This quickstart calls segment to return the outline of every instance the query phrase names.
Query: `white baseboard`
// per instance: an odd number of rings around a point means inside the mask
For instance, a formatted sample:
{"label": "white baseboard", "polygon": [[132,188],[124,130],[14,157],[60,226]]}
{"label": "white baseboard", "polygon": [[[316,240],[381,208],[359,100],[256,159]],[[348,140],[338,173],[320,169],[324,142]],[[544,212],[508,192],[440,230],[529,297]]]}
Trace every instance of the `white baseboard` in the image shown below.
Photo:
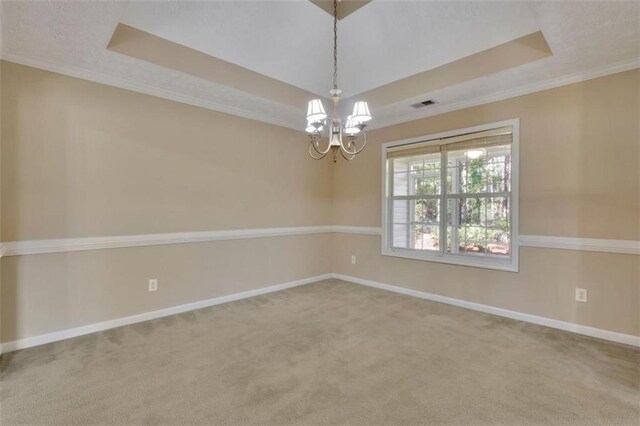
{"label": "white baseboard", "polygon": [[481,304],[424,292],[382,283],[345,275],[333,273],[331,277],[366,286],[438,302],[496,315],[509,318],[558,329],[623,344],[640,347],[640,337],[581,325],[577,324],[509,310]]}
{"label": "white baseboard", "polygon": [[26,338],[0,344],[0,354],[54,342],[132,324],[225,303],[295,287],[327,279],[334,278],[366,286],[474,310],[549,327],[610,341],[640,347],[640,337],[610,331],[499,308],[405,288],[341,274],[330,273],[307,278],[257,289],[186,304],[88,325]]}
{"label": "white baseboard", "polygon": [[332,278],[332,274],[325,274],[280,284],[195,302],[144,313],[106,321],[69,329],[26,338],[0,344],[0,354],[36,346],[80,336],[123,326],[159,318],[221,304],[282,290]]}

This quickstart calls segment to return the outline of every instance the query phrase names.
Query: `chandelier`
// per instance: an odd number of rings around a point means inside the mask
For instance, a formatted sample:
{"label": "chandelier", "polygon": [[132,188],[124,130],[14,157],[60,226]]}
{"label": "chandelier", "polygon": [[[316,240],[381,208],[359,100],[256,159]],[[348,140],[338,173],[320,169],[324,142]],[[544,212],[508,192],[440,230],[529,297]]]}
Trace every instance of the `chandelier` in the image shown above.
{"label": "chandelier", "polygon": [[[366,135],[364,131],[367,121],[372,120],[367,103],[361,101],[355,102],[352,115],[347,117],[344,124],[339,114],[338,106],[341,92],[337,85],[337,0],[334,0],[334,36],[333,57],[334,61],[333,78],[333,88],[330,92],[333,108],[331,118],[327,115],[320,99],[310,100],[308,106],[306,131],[310,137],[309,150],[311,157],[317,160],[323,159],[331,150],[334,162],[336,162],[338,151],[346,160],[350,161],[366,147]],[[321,146],[321,138],[328,135],[328,143],[326,147]],[[363,142],[359,143],[360,136]]]}

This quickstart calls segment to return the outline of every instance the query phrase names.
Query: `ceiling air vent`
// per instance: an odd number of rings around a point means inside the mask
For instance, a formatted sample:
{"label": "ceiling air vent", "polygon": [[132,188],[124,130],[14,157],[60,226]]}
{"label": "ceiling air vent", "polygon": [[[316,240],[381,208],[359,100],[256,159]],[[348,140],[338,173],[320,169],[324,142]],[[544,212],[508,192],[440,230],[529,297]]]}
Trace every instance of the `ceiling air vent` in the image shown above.
{"label": "ceiling air vent", "polygon": [[432,105],[436,103],[434,100],[430,99],[425,101],[424,101],[411,105],[414,108],[420,108]]}

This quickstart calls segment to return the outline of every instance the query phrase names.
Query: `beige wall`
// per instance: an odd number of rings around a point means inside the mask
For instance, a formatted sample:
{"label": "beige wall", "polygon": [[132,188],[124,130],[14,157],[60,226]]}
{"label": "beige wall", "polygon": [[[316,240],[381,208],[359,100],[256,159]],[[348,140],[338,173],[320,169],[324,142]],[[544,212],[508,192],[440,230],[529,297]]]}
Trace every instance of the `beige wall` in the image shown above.
{"label": "beige wall", "polygon": [[[0,237],[1,237],[2,233],[2,92],[3,92],[1,83],[2,79],[2,67],[0,61]],[[3,303],[2,290],[2,263],[1,259],[2,253],[2,248],[0,248],[0,342],[2,342],[2,307]],[[0,238],[0,242],[3,240]]]}
{"label": "beige wall", "polygon": [[[3,258],[3,340],[9,341],[184,304],[315,276],[330,272],[331,262],[330,250],[331,234],[310,235],[167,245],[8,257]],[[151,278],[158,278],[159,291],[152,293],[147,292],[147,280]]]}
{"label": "beige wall", "polygon": [[[521,118],[520,203],[520,234],[640,240],[640,136],[639,125],[640,71],[634,71],[373,131],[367,149],[353,162],[312,161],[308,157],[303,133],[13,64],[2,61],[0,80],[1,122],[0,195],[1,233],[3,241],[336,224],[380,227],[380,143],[516,117]],[[1,259],[0,340],[4,342],[327,273],[334,272],[632,335],[640,335],[640,269],[639,256],[559,250],[522,248],[519,274],[380,256],[380,237],[343,234],[309,235],[6,257]],[[577,304],[573,297],[577,285],[589,289],[589,304]],[[159,278],[159,292],[148,294],[146,287],[149,278]],[[359,256],[357,266],[349,263],[351,254]]]}
{"label": "beige wall", "polygon": [[305,135],[296,131],[22,66],[2,62],[3,118],[2,241],[56,238],[291,226],[328,225],[331,220],[331,163],[308,161]]}
{"label": "beige wall", "polygon": [[[335,234],[333,249],[333,271],[342,274],[467,301],[631,335],[640,335],[639,297],[640,269],[638,265],[638,256],[580,251],[545,249],[524,247],[520,248],[520,271],[516,273],[381,256],[380,237],[361,235]],[[575,290],[578,286],[589,290],[589,303],[579,303],[575,301]],[[357,265],[350,265],[350,255],[357,255]]]}
{"label": "beige wall", "polygon": [[376,130],[368,134],[369,145],[356,161],[337,163],[334,172],[334,224],[345,225],[381,226],[381,147],[381,143],[520,117],[520,234],[640,240],[640,127],[639,122],[640,84],[640,69],[563,87]]}
{"label": "beige wall", "polygon": [[[298,226],[331,225],[331,163],[309,160],[304,135],[296,131],[9,63],[1,62],[2,130],[1,185],[2,241]],[[2,341],[7,341],[295,280],[330,272],[330,235],[301,236],[23,256],[2,257]],[[149,278],[159,278],[159,292],[146,292]]]}
{"label": "beige wall", "polygon": [[[640,239],[640,69],[559,88],[376,130],[369,133],[369,147],[352,163],[339,162],[334,169],[334,200],[333,221],[335,225],[381,226],[381,143],[519,117],[521,130],[520,145],[520,234],[634,240]],[[502,272],[381,256],[380,236],[335,235],[334,240],[334,272],[489,305],[634,335],[640,335],[640,267],[639,256],[530,248],[520,248],[520,273]],[[588,288],[590,301],[584,305],[575,302],[575,287]],[[358,255],[358,265],[350,265],[350,255]]]}

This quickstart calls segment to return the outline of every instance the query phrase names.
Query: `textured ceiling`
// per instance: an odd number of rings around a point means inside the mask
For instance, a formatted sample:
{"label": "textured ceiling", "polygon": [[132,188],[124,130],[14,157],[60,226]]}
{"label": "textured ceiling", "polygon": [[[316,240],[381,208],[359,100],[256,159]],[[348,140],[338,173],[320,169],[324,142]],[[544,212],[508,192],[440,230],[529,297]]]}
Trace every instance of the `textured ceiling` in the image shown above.
{"label": "textured ceiling", "polygon": [[[395,2],[381,0],[372,2],[339,22],[339,85],[347,97],[438,66],[471,54],[539,30],[534,16],[526,3],[458,2],[431,2],[427,1]],[[197,3],[167,2],[162,3],[132,2],[121,19],[124,23],[169,40],[176,42],[323,96],[328,96],[332,75],[332,17],[308,1],[244,2],[201,2]]]}
{"label": "textured ceiling", "polygon": [[[123,23],[324,97],[331,86],[332,62],[332,17],[307,0],[289,1],[139,2],[2,2],[2,47],[0,53],[4,59],[293,128],[303,128],[306,105],[292,106],[235,88],[110,51],[106,47],[118,23]],[[539,30],[544,34],[553,56],[514,68],[414,96],[394,104],[382,106],[371,105],[375,126],[379,127],[466,106],[503,98],[640,66],[640,2],[461,2],[401,1],[374,0],[339,22],[339,84],[346,98],[440,66]],[[437,100],[436,106],[415,110],[408,105],[429,98]],[[354,99],[345,99],[347,108]]]}

